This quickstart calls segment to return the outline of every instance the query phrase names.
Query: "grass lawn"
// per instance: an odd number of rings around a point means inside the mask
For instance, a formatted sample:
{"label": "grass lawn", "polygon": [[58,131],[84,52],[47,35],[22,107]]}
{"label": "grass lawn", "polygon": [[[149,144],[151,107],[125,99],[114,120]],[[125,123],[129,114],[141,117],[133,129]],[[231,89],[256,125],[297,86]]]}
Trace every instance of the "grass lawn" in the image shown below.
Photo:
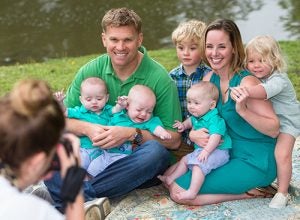
{"label": "grass lawn", "polygon": [[[66,89],[74,77],[78,69],[84,64],[99,55],[96,54],[87,56],[56,59],[51,59],[42,63],[17,64],[13,66],[0,66],[0,95],[2,96],[11,89],[14,83],[20,79],[29,78],[34,78],[43,79],[49,82],[54,91],[57,90]],[[292,81],[297,93],[298,101],[300,98],[300,41],[287,41],[279,43],[287,59],[288,65],[288,73],[291,80]],[[168,71],[178,65],[176,53],[174,48],[167,49],[163,49],[153,51],[149,51],[150,56],[165,66]]]}

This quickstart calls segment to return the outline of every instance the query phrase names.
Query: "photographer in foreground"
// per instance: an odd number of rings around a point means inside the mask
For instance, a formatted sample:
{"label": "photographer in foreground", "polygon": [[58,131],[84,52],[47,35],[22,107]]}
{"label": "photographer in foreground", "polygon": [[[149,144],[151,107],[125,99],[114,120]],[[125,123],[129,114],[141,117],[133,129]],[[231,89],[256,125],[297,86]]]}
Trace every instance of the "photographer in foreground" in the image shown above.
{"label": "photographer in foreground", "polygon": [[[71,142],[70,148],[67,152],[65,146],[59,142],[65,126],[65,119],[62,111],[59,105],[54,99],[48,85],[44,81],[34,80],[23,80],[18,83],[8,95],[0,99],[0,205],[0,219],[64,219],[84,219],[83,196],[80,190],[84,174],[77,165],[77,159],[79,146],[79,142],[77,138],[70,134],[64,135],[64,140]],[[50,176],[55,153],[59,159],[61,177],[64,181],[63,187],[69,187],[70,177],[76,176],[77,187],[73,188],[73,193],[68,193],[65,197],[65,216],[58,211],[47,202],[33,195],[22,193],[23,190],[30,185],[36,183],[42,179]]]}

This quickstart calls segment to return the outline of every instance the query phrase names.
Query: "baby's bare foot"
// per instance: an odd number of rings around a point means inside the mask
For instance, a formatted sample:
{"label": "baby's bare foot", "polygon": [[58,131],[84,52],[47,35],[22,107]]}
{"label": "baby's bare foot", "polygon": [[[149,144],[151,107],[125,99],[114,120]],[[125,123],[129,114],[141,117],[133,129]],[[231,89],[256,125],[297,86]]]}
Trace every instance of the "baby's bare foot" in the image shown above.
{"label": "baby's bare foot", "polygon": [[173,182],[173,181],[170,177],[163,175],[159,175],[156,177],[162,181],[162,182],[168,186],[170,186]]}
{"label": "baby's bare foot", "polygon": [[156,177],[164,183],[166,182],[166,179],[167,177],[163,175],[159,175]]}

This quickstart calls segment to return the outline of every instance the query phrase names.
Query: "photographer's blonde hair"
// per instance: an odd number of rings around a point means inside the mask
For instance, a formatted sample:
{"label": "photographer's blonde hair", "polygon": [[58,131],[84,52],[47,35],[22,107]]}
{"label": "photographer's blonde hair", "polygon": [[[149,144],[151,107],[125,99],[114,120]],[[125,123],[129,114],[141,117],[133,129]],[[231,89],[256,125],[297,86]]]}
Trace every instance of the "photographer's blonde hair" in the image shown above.
{"label": "photographer's blonde hair", "polygon": [[176,45],[182,41],[185,40],[190,40],[194,41],[200,45],[202,39],[203,33],[206,27],[206,25],[204,22],[197,20],[193,19],[188,21],[182,22],[180,23],[177,28],[173,31],[172,36],[172,42]]}
{"label": "photographer's blonde hair", "polygon": [[65,127],[65,117],[58,102],[54,98],[51,90],[49,86],[45,81],[32,79],[28,79],[17,82],[11,92],[0,99],[0,161],[10,167],[15,173],[17,176],[21,164],[27,159],[33,155],[40,152],[45,152],[48,156],[55,147]]}
{"label": "photographer's blonde hair", "polygon": [[244,63],[245,67],[247,66],[247,62],[249,55],[251,52],[255,52],[261,55],[263,61],[272,67],[272,73],[275,71],[284,72],[287,70],[286,63],[280,47],[276,40],[273,37],[269,36],[258,36],[251,39],[247,45],[246,44],[245,50],[246,54]]}

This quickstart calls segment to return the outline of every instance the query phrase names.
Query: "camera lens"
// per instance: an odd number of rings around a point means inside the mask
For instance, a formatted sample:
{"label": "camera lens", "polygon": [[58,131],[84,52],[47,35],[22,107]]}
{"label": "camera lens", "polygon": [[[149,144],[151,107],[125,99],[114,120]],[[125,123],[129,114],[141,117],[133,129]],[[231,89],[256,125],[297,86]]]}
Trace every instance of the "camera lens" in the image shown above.
{"label": "camera lens", "polygon": [[53,170],[57,171],[55,170],[60,170],[60,163],[59,158],[57,154],[58,153],[55,153],[50,165],[49,170]]}
{"label": "camera lens", "polygon": [[[63,145],[68,157],[73,153],[73,150],[71,142],[67,139],[65,138],[61,138],[59,142]],[[57,154],[58,153],[55,153],[49,168],[49,170],[53,170],[55,171],[60,170],[60,163],[59,158]]]}

